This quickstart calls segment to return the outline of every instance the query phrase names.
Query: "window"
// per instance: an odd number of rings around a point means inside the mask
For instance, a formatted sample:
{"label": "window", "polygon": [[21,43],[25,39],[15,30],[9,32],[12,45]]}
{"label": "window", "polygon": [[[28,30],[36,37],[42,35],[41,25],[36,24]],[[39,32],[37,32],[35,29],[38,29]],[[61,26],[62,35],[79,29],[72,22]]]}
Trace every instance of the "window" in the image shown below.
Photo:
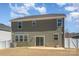
{"label": "window", "polygon": [[24,36],[20,35],[20,42],[23,41],[23,37]]}
{"label": "window", "polygon": [[36,24],[36,20],[32,20],[32,25],[35,26]]}
{"label": "window", "polygon": [[61,26],[62,24],[62,19],[58,19],[57,22],[57,26]]}
{"label": "window", "polygon": [[54,40],[58,40],[58,35],[56,33],[54,36]]}
{"label": "window", "polygon": [[22,27],[22,22],[18,22],[18,28],[21,29]]}
{"label": "window", "polygon": [[24,35],[19,34],[15,36],[15,41],[18,42],[22,42],[27,41],[27,37],[24,33]]}
{"label": "window", "polygon": [[24,39],[24,41],[27,41],[27,36],[25,34]]}
{"label": "window", "polygon": [[36,37],[36,46],[43,46],[44,44],[44,37]]}
{"label": "window", "polygon": [[15,36],[15,41],[18,41],[18,36]]}

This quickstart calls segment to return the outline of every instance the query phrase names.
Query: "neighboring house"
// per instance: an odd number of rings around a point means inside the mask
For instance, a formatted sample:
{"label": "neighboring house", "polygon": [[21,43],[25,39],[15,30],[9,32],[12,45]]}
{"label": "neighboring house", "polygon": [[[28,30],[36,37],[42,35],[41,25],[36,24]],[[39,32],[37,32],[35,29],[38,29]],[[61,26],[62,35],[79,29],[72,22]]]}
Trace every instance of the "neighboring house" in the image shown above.
{"label": "neighboring house", "polygon": [[3,24],[0,24],[0,48],[10,48],[11,38],[11,28],[10,27]]}
{"label": "neighboring house", "polygon": [[79,48],[79,33],[65,33],[65,48]]}
{"label": "neighboring house", "polygon": [[11,20],[12,32],[12,36],[13,44],[16,46],[42,46],[46,47],[44,46],[49,47],[64,47],[64,21],[65,15],[63,14],[44,14],[46,15],[42,15],[30,16],[24,17],[13,19]]}

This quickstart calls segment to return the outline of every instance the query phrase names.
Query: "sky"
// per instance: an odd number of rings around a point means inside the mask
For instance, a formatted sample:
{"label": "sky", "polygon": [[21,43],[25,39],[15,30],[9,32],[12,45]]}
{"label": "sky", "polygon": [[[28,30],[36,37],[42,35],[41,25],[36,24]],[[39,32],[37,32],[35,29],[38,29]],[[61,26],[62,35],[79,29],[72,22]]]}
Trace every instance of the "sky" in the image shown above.
{"label": "sky", "polygon": [[10,20],[15,18],[27,16],[37,15],[46,14],[60,14],[58,13],[65,14],[66,15],[65,22],[65,32],[79,32],[79,3],[0,3],[0,23],[10,26],[11,26]]}

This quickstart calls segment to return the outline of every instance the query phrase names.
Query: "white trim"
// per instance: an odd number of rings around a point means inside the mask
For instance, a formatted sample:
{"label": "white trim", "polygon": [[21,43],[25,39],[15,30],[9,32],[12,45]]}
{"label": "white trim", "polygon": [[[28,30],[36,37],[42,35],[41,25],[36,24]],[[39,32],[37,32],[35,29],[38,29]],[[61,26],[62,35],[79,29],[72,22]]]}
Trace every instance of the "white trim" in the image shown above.
{"label": "white trim", "polygon": [[[37,20],[32,20],[32,25],[35,25],[36,24]],[[35,24],[33,24],[34,22]]]}
{"label": "white trim", "polygon": [[[62,27],[63,26],[63,18],[59,18],[59,19],[57,17],[57,27]],[[62,21],[61,24],[62,22],[61,26],[58,26],[58,20],[61,20]]]}
{"label": "white trim", "polygon": [[[18,29],[22,29],[23,25],[22,21],[18,22],[15,23],[17,23],[17,27]],[[21,28],[19,28],[19,23],[21,23]]]}
{"label": "white trim", "polygon": [[25,36],[27,36],[27,43],[28,41],[28,36],[29,35],[25,34],[23,36],[23,42],[25,42],[24,39]]}
{"label": "white trim", "polygon": [[[14,35],[16,36],[17,34],[18,37],[18,42],[20,42],[20,35],[22,35],[23,37],[23,41],[21,42],[26,42],[24,40],[24,36],[26,36],[27,36],[27,41],[28,43],[28,34],[19,33]],[[15,38],[15,39],[16,39],[17,38]],[[15,42],[16,42],[16,41],[15,40]]]}
{"label": "white trim", "polygon": [[45,47],[45,35],[36,35],[35,38],[35,47],[36,45],[36,37],[43,37],[44,38],[44,42],[42,43],[44,43],[43,47]]}
{"label": "white trim", "polygon": [[53,17],[49,16],[51,17],[47,17],[37,18],[32,18],[19,20],[11,20],[11,22],[15,22],[26,21],[38,20],[43,20],[54,19],[61,19],[65,17],[66,16],[57,16]]}
{"label": "white trim", "polygon": [[59,38],[60,40],[59,35],[59,33],[54,33],[54,35],[58,35],[58,40],[53,39],[55,40],[53,41],[57,41],[56,45],[54,46],[59,46],[60,43]]}
{"label": "white trim", "polygon": [[[18,35],[14,35],[14,41],[16,42],[20,42],[19,37]],[[16,41],[16,36],[18,36],[18,41]]]}
{"label": "white trim", "polygon": [[[54,33],[54,35],[52,36],[57,35],[58,35],[58,39],[57,42],[59,39],[59,33]],[[53,38],[54,38],[55,37],[53,37]]]}

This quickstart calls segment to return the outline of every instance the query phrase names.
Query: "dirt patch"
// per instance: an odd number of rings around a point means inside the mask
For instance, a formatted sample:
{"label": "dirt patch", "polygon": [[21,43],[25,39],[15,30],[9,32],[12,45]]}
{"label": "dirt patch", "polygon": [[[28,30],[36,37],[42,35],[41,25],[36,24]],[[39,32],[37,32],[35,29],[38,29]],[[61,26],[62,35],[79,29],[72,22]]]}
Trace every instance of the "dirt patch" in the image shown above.
{"label": "dirt patch", "polygon": [[3,56],[78,56],[79,54],[79,49],[39,49],[31,48],[27,48],[23,47],[25,48],[14,48],[4,49],[0,49],[0,55]]}

